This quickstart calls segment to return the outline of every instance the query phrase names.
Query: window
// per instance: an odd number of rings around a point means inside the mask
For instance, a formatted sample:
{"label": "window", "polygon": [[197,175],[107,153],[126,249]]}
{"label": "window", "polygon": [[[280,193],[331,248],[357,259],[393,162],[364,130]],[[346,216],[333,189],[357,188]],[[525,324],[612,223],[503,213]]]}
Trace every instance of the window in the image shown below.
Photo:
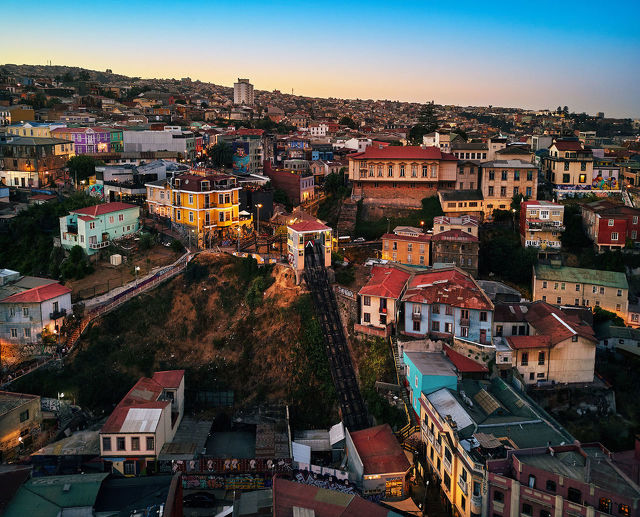
{"label": "window", "polygon": [[397,241],[394,241],[392,247],[393,250],[397,250],[398,249],[397,245]]}
{"label": "window", "polygon": [[414,387],[418,388],[418,377],[417,374],[414,378]]}
{"label": "window", "polygon": [[564,171],[569,171],[569,166],[570,166],[569,162],[564,162]]}
{"label": "window", "polygon": [[464,511],[466,507],[466,501],[464,496],[461,496],[460,502],[461,508]]}
{"label": "window", "polygon": [[428,178],[428,167],[425,165],[423,165],[422,168],[422,177],[426,178],[427,176]]}
{"label": "window", "polygon": [[31,328],[24,328],[24,337],[26,338],[30,338],[31,336]]}
{"label": "window", "polygon": [[27,421],[29,418],[29,410],[24,410],[26,411],[21,412],[19,416],[19,419],[21,423]]}
{"label": "window", "polygon": [[147,437],[146,440],[146,448],[148,451],[152,451],[154,448],[154,437]]}
{"label": "window", "polygon": [[29,315],[29,311],[28,307],[23,307],[22,312],[24,317],[28,317]]}
{"label": "window", "polygon": [[545,363],[545,353],[544,351],[540,351],[538,355],[538,365],[544,365]]}
{"label": "window", "polygon": [[532,181],[533,179],[533,172],[529,170],[528,172],[527,170],[527,181]]}
{"label": "window", "polygon": [[623,504],[619,504],[618,507],[618,513],[621,515],[625,517],[629,517],[630,512],[629,507],[628,505]]}
{"label": "window", "polygon": [[554,282],[554,290],[558,290],[559,284],[557,281],[555,284]]}
{"label": "window", "polygon": [[612,232],[611,235],[611,240],[613,241],[617,241],[618,239],[618,232]]}
{"label": "window", "polygon": [[611,499],[605,497],[601,497],[599,500],[599,505],[598,507],[600,512],[602,512],[610,514],[612,509],[612,503]]}
{"label": "window", "polygon": [[580,290],[580,284],[576,284],[575,289],[575,291],[579,292]]}
{"label": "window", "polygon": [[523,366],[527,366],[528,364],[528,352],[527,354],[526,352],[522,354],[521,359],[521,365]]}
{"label": "window", "polygon": [[505,197],[506,195],[506,187],[504,186],[500,188],[500,193],[501,197]]}
{"label": "window", "polygon": [[577,503],[578,504],[582,504],[581,494],[580,490],[577,489],[572,487],[569,487],[567,491],[567,499],[571,502]]}
{"label": "window", "polygon": [[514,170],[514,179],[515,181],[519,181],[520,179],[520,171],[518,170]]}
{"label": "window", "polygon": [[581,171],[586,171],[586,162],[581,162]]}
{"label": "window", "polygon": [[134,451],[139,451],[140,449],[140,438],[138,437],[132,437],[131,440],[131,449]]}
{"label": "window", "polygon": [[453,315],[453,307],[450,305],[445,305],[445,314],[448,315]]}
{"label": "window", "polygon": [[118,217],[119,222],[120,222],[124,221],[124,216],[123,214],[119,214]]}
{"label": "window", "polygon": [[617,290],[617,295],[618,297],[622,296],[622,290],[620,289]]}
{"label": "window", "polygon": [[561,297],[557,297],[557,302],[556,302],[559,306],[562,302]]}
{"label": "window", "polygon": [[480,314],[479,318],[481,322],[486,322],[487,320],[487,312],[485,311],[481,311]]}
{"label": "window", "polygon": [[420,321],[413,321],[413,331],[418,332],[420,332]]}
{"label": "window", "polygon": [[109,437],[103,437],[102,439],[103,451],[111,451],[111,438]]}
{"label": "window", "polygon": [[389,165],[388,168],[388,177],[393,177],[393,165]]}
{"label": "window", "polygon": [[601,295],[604,295],[605,293],[605,289],[604,287],[600,287],[599,290]]}
{"label": "window", "polygon": [[464,337],[468,337],[469,333],[469,328],[467,327],[461,327],[461,336]]}
{"label": "window", "polygon": [[489,173],[489,180],[494,180],[495,178],[495,172],[492,170],[490,170]]}
{"label": "window", "polygon": [[621,304],[616,304],[616,311],[619,312],[621,311]]}
{"label": "window", "polygon": [[411,174],[412,177],[417,177],[417,167],[416,165],[412,165],[411,170],[412,171]]}
{"label": "window", "polygon": [[508,172],[506,171],[502,171],[501,174],[501,178],[504,182],[505,181],[507,180]]}
{"label": "window", "polygon": [[494,188],[493,186],[489,186],[488,189],[488,195],[490,196],[494,196]]}
{"label": "window", "polygon": [[608,226],[614,226],[614,219],[609,219],[608,222]]}
{"label": "window", "polygon": [[526,195],[527,197],[531,197],[532,195],[532,187],[526,187]]}
{"label": "window", "polygon": [[451,334],[452,332],[452,324],[450,323],[445,323],[444,330],[445,333]]}
{"label": "window", "polygon": [[189,220],[190,222],[194,222],[194,214],[193,212],[189,212]]}
{"label": "window", "polygon": [[11,328],[10,331],[11,338],[17,338],[18,336],[18,329],[16,328]]}
{"label": "window", "polygon": [[363,313],[363,321],[366,323],[370,323],[370,313]]}
{"label": "window", "polygon": [[543,289],[546,289],[547,287],[547,281],[543,281],[542,286]]}
{"label": "window", "polygon": [[400,165],[400,172],[399,176],[401,177],[405,177],[405,165]]}
{"label": "window", "polygon": [[371,300],[370,296],[364,296],[363,299],[363,305],[366,306],[370,306],[371,304]]}
{"label": "window", "polygon": [[526,515],[533,515],[533,510],[531,505],[527,503],[523,503],[522,508],[522,513]]}
{"label": "window", "polygon": [[567,184],[568,183],[570,182],[570,175],[568,174],[563,174],[563,183]]}
{"label": "window", "polygon": [[89,224],[89,228],[91,229],[95,229],[95,222],[90,222]]}
{"label": "window", "polygon": [[500,503],[504,503],[504,493],[497,490],[494,490],[493,495],[493,501],[496,502]]}
{"label": "window", "polygon": [[117,450],[120,451],[124,451],[125,449],[125,438],[123,437],[118,437],[116,438],[117,444]]}
{"label": "window", "polygon": [[561,283],[561,290],[565,290],[566,285],[563,281],[563,283]]}
{"label": "window", "polygon": [[440,305],[438,304],[434,304],[432,307],[432,314],[440,314]]}
{"label": "window", "polygon": [[412,252],[412,243],[408,243],[407,246],[407,250],[408,252]]}

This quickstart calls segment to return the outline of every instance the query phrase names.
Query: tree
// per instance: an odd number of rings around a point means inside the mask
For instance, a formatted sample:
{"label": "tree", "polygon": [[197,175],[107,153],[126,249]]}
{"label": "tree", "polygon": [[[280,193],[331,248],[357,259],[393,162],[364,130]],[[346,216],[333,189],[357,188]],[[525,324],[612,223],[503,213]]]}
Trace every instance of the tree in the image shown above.
{"label": "tree", "polygon": [[214,167],[231,167],[233,164],[233,150],[231,146],[225,142],[219,142],[209,149],[208,155],[212,162]]}
{"label": "tree", "polygon": [[438,126],[438,121],[433,109],[433,105],[429,103],[425,105],[419,116],[418,123],[409,131],[409,140],[414,145],[421,145],[423,142],[423,136],[437,130]]}
{"label": "tree", "polygon": [[566,115],[570,114],[569,113],[569,111],[568,106],[565,105],[562,110],[562,112]]}
{"label": "tree", "polygon": [[560,106],[558,106],[556,110],[556,113],[559,114],[562,112],[562,107]]}
{"label": "tree", "polygon": [[356,122],[350,117],[348,116],[344,116],[339,120],[339,124],[342,125],[346,126],[352,129],[357,129],[357,125]]}
{"label": "tree", "polygon": [[594,312],[593,321],[594,327],[598,325],[607,321],[610,321],[612,326],[620,326],[624,327],[625,323],[623,319],[615,313],[601,308],[600,306],[594,306]]}
{"label": "tree", "polygon": [[70,176],[74,178],[75,187],[77,187],[79,182],[87,179],[95,174],[95,167],[102,164],[102,162],[86,155],[79,155],[72,158],[67,162],[67,166],[69,169]]}

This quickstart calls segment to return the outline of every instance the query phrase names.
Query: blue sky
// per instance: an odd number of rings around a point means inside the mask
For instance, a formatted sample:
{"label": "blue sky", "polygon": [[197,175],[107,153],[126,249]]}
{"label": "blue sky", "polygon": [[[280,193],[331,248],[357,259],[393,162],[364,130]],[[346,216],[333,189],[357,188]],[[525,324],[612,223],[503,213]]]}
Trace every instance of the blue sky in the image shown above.
{"label": "blue sky", "polygon": [[598,2],[475,2],[461,0],[447,3],[430,1],[323,3],[251,1],[236,2],[154,1],[115,1],[100,3],[30,1],[28,11],[23,2],[3,1],[3,18],[8,21],[0,34],[0,63],[52,63],[81,66],[146,77],[189,77],[231,86],[237,77],[249,77],[258,89],[276,89],[314,96],[380,98],[439,103],[553,108],[566,105],[574,111],[603,112],[613,116],[640,117],[640,34],[637,29],[640,1]]}

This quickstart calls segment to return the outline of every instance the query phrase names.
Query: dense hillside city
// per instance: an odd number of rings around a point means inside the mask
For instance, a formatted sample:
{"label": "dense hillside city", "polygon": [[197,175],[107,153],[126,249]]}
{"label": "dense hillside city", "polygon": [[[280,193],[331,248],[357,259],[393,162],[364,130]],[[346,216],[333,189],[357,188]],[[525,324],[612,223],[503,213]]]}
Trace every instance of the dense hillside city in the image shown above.
{"label": "dense hillside city", "polygon": [[4,64],[0,66],[0,514],[10,516],[350,516],[561,517],[640,516],[640,218],[640,119],[577,112],[570,106],[511,107],[442,105],[435,102],[307,97],[290,90],[265,91],[246,77],[227,87],[190,78],[152,79],[69,66]]}

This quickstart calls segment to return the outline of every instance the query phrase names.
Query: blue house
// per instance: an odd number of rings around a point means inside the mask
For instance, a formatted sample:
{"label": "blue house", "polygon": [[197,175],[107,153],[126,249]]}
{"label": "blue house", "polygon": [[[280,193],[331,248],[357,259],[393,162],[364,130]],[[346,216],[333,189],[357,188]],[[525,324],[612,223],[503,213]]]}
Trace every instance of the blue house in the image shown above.
{"label": "blue house", "polygon": [[420,416],[420,397],[421,393],[429,394],[442,388],[447,388],[456,391],[458,378],[454,367],[444,354],[435,352],[405,352],[403,354],[403,360],[406,366],[406,375],[410,388],[410,402],[415,412]]}
{"label": "blue house", "polygon": [[402,299],[404,306],[404,334],[417,337],[433,336],[439,338],[458,338],[482,344],[491,344],[494,307],[490,299],[467,272],[454,268],[438,269],[423,273],[417,274],[410,279],[408,287]]}

